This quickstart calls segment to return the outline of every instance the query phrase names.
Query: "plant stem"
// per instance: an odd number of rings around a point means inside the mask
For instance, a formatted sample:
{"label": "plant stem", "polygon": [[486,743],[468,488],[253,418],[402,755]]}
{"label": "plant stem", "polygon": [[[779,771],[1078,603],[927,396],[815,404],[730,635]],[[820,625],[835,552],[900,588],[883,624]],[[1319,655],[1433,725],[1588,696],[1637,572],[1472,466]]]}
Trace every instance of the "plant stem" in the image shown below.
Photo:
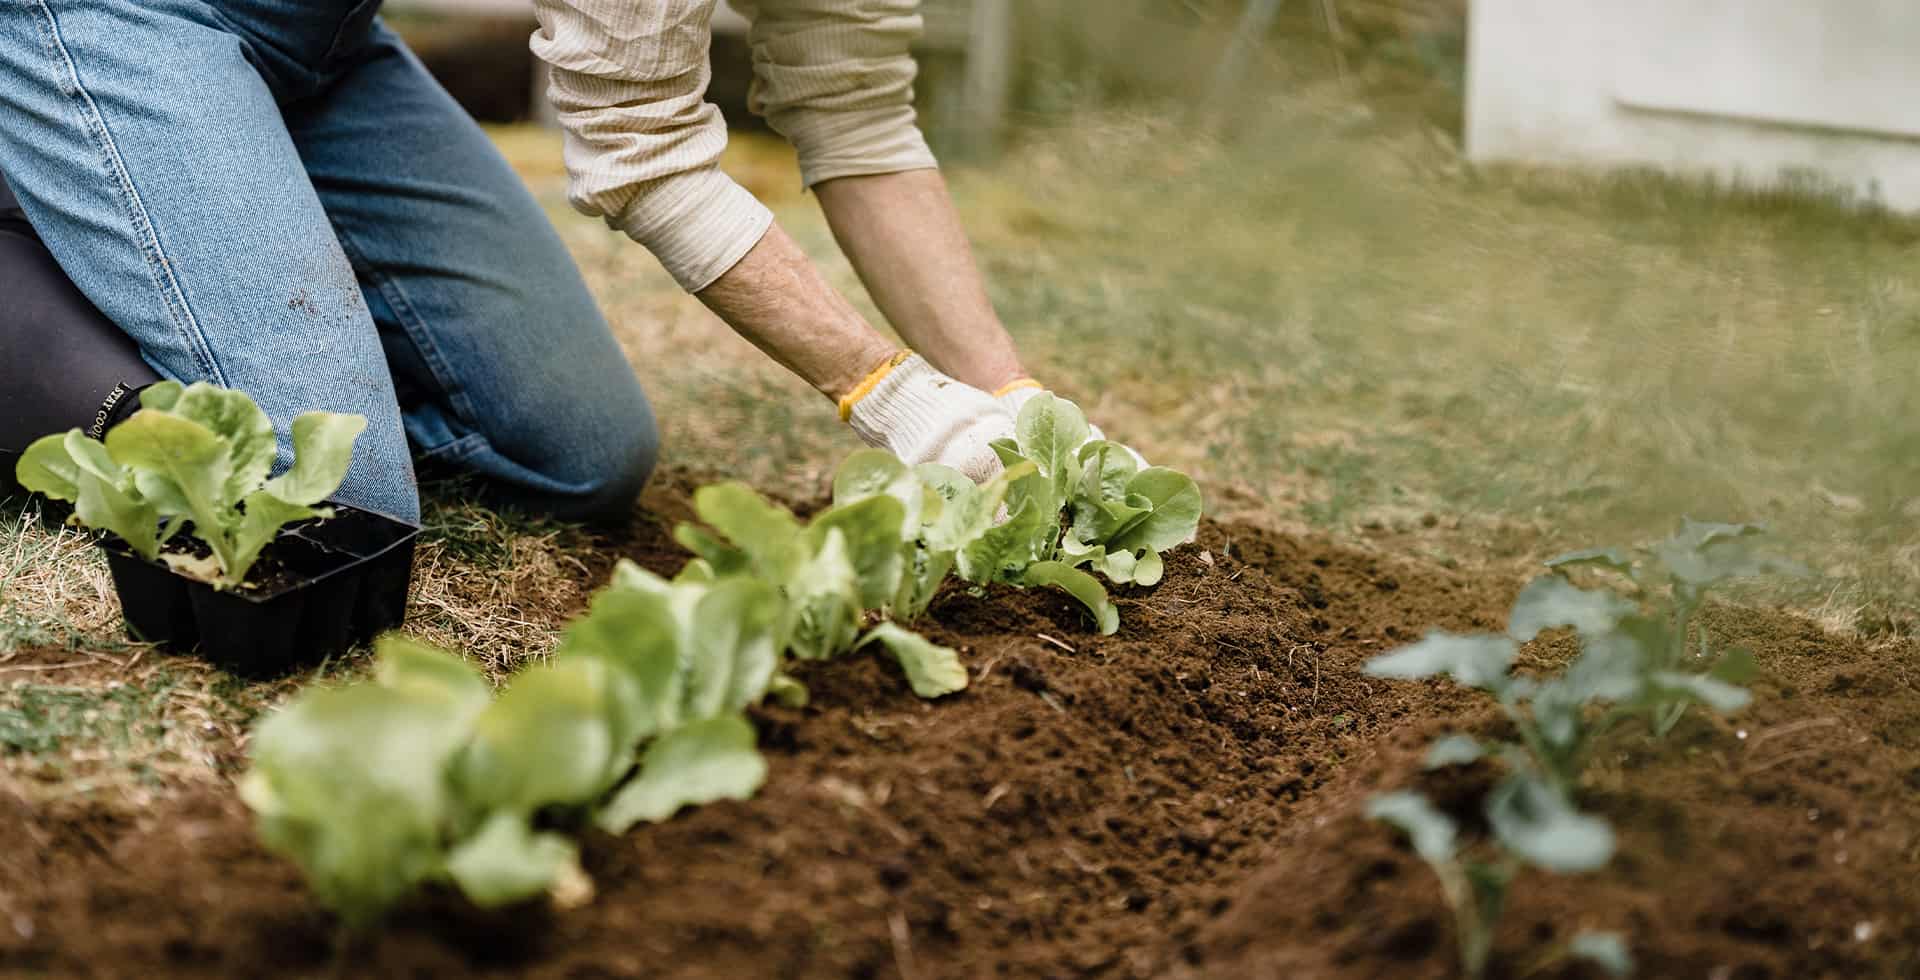
{"label": "plant stem", "polygon": [[1563,772],[1560,765],[1555,764],[1555,757],[1533,724],[1531,718],[1523,714],[1514,703],[1502,696],[1499,701],[1501,708],[1514,725],[1534,763],[1535,768],[1544,773],[1557,789],[1563,793],[1571,793],[1574,774]]}
{"label": "plant stem", "polygon": [[1471,979],[1481,976],[1491,952],[1491,925],[1482,921],[1477,895],[1464,869],[1458,863],[1435,867],[1442,884],[1444,897],[1451,908],[1455,922],[1456,941],[1463,974]]}

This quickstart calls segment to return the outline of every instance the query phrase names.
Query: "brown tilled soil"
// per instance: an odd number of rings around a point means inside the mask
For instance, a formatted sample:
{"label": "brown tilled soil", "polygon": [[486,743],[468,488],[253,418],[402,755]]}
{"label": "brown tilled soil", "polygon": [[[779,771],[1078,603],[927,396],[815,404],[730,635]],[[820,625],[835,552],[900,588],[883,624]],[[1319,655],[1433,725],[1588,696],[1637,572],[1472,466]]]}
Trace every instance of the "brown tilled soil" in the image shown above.
{"label": "brown tilled soil", "polygon": [[[257,848],[231,791],[188,791],[135,814],[82,803],[0,806],[0,975],[186,976],[879,977],[1440,977],[1454,974],[1454,946],[1434,879],[1387,829],[1355,815],[1371,792],[1417,783],[1464,816],[1491,772],[1417,775],[1423,742],[1449,728],[1498,733],[1499,719],[1480,697],[1441,684],[1393,683],[1360,676],[1363,660],[1432,628],[1497,629],[1517,584],[1234,525],[1208,525],[1156,589],[1123,594],[1121,634],[1099,638],[1067,599],[1045,592],[948,593],[933,608],[931,635],[962,650],[975,678],[969,691],[931,705],[916,700],[891,668],[867,656],[809,667],[813,706],[759,715],[773,774],[757,800],[710,806],[619,839],[590,839],[585,862],[600,891],[586,908],[475,914],[447,896],[430,896],[369,940],[341,944],[290,866]],[[1755,706],[1734,719],[1691,718],[1662,744],[1625,731],[1606,745],[1586,799],[1620,830],[1621,855],[1602,873],[1572,878],[1522,877],[1497,946],[1495,976],[1581,976],[1583,969],[1538,958],[1582,927],[1627,932],[1644,977],[1905,977],[1920,974],[1920,692],[1912,649],[1872,651],[1785,615],[1722,609],[1710,627],[1755,651],[1763,669]],[[623,549],[663,572],[679,562],[656,521],[645,522]],[[1566,652],[1545,642],[1528,651],[1537,664]]]}

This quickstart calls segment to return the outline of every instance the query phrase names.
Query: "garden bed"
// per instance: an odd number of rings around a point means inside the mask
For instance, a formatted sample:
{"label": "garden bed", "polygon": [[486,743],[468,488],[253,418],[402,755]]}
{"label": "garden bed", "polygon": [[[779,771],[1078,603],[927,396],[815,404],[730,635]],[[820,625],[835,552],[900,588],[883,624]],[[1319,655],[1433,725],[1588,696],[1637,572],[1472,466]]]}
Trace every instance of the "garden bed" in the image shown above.
{"label": "garden bed", "polygon": [[[1418,778],[1420,750],[1441,730],[1493,731],[1498,718],[1481,696],[1453,686],[1362,677],[1362,662],[1431,628],[1497,629],[1519,583],[1236,525],[1207,524],[1196,544],[1169,554],[1166,580],[1153,590],[1116,589],[1125,628],[1100,638],[1071,598],[1047,590],[948,591],[931,608],[928,637],[961,650],[974,681],[965,693],[926,704],[874,656],[801,665],[813,705],[755,711],[772,775],[755,800],[714,804],[618,838],[589,837],[583,862],[599,893],[582,909],[475,913],[444,895],[413,906],[367,940],[345,950],[291,865],[262,851],[231,788],[184,791],[137,813],[103,804],[0,802],[0,974],[189,976],[323,973],[341,955],[343,975],[602,977],[1450,976],[1455,969],[1451,935],[1433,878],[1390,829],[1357,816],[1368,794],[1415,783],[1464,814],[1485,779],[1476,769]],[[1612,735],[1594,766],[1587,802],[1621,833],[1620,855],[1598,875],[1521,878],[1496,948],[1494,975],[1519,976],[1533,954],[1585,927],[1626,932],[1644,976],[1809,977],[1909,976],[1920,967],[1920,702],[1911,650],[1873,651],[1787,615],[1718,609],[1711,625],[1760,660],[1755,706],[1726,720],[1696,712],[1658,746],[1636,730]],[[651,524],[619,548],[656,572],[672,572],[684,558]]]}

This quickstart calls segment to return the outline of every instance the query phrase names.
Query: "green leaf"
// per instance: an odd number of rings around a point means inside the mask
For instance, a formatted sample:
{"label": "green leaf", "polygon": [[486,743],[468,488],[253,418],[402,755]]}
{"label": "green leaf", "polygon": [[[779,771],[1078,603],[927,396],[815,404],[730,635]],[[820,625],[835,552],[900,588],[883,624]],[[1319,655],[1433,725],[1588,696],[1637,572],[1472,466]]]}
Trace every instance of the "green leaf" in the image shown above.
{"label": "green leaf", "polygon": [[1196,483],[1186,475],[1164,467],[1147,467],[1128,480],[1127,492],[1130,501],[1135,495],[1151,502],[1153,512],[1108,543],[1109,549],[1165,551],[1194,539],[1202,512],[1202,498]]}
{"label": "green leaf", "polygon": [[1525,587],[1516,599],[1510,615],[1508,635],[1518,642],[1529,642],[1545,629],[1569,626],[1585,637],[1594,637],[1611,631],[1618,622],[1635,611],[1634,605],[1611,591],[1581,589],[1558,574],[1537,577]]}
{"label": "green leaf", "polygon": [[932,490],[944,500],[950,501],[967,492],[978,489],[977,485],[957,469],[939,463],[922,463],[913,467],[912,472],[925,486]]}
{"label": "green leaf", "polygon": [[694,608],[683,642],[686,653],[687,687],[683,717],[693,719],[736,713],[762,699],[776,669],[779,652],[779,626],[785,605],[774,587],[753,579],[736,577],[706,588]]}
{"label": "green leaf", "polygon": [[769,684],[767,696],[782,706],[795,709],[804,707],[809,703],[810,697],[808,690],[802,683],[790,676],[783,673],[776,673]]}
{"label": "green leaf", "polygon": [[920,617],[937,595],[940,588],[953,568],[955,557],[953,552],[918,548],[913,553],[911,563],[902,579],[902,586],[892,605],[891,614],[900,621],[910,622]]}
{"label": "green leaf", "polygon": [[695,558],[688,561],[674,577],[671,581],[673,585],[711,585],[720,579],[707,559]]}
{"label": "green leaf", "polygon": [[275,433],[271,421],[260,407],[243,392],[197,381],[186,387],[165,411],[179,418],[198,423],[219,438],[226,458],[224,483],[215,498],[217,503],[230,506],[261,487],[272,468],[277,450]]}
{"label": "green leaf", "polygon": [[78,475],[78,493],[75,505],[75,517],[85,526],[110,531],[122,539],[136,553],[150,560],[158,558],[160,514],[152,505],[83,469]]}
{"label": "green leaf", "polygon": [[789,511],[770,502],[744,483],[730,482],[701,487],[694,495],[695,510],[700,519],[720,533],[734,547],[746,553],[764,578],[771,581],[787,581],[804,558],[806,552],[800,542],[801,525]]}
{"label": "green leaf", "polygon": [[1093,616],[1101,635],[1111,635],[1118,631],[1119,612],[1110,602],[1104,588],[1090,575],[1059,561],[1044,561],[1029,565],[1022,574],[1021,583],[1030,586],[1055,586],[1067,592],[1084,605]]}
{"label": "green leaf", "polygon": [[968,685],[968,673],[953,649],[933,643],[920,635],[890,622],[884,622],[875,626],[858,643],[862,647],[875,642],[881,643],[901,665],[915,694],[923,698],[936,698],[962,690]]}
{"label": "green leaf", "polygon": [[1593,637],[1583,644],[1581,652],[1569,665],[1562,678],[1567,694],[1576,705],[1597,701],[1627,701],[1640,694],[1643,673],[1665,627],[1656,621],[1635,615],[1622,618],[1611,632]]}
{"label": "green leaf", "polygon": [[1502,781],[1488,797],[1487,816],[1496,835],[1508,849],[1531,863],[1548,870],[1562,873],[1592,871],[1606,864],[1614,850],[1614,835],[1605,820],[1578,812],[1565,796],[1537,777],[1517,773]]}
{"label": "green leaf", "polygon": [[185,386],[180,382],[172,380],[162,380],[141,389],[140,402],[142,408],[160,411],[171,411],[185,390]]}
{"label": "green leaf", "polygon": [[208,506],[223,502],[225,483],[232,470],[225,448],[217,434],[197,422],[164,413],[142,411],[135,414],[108,432],[105,445],[113,459],[121,465],[137,467],[167,476]]}
{"label": "green leaf", "polygon": [[870,496],[887,493],[890,485],[909,472],[909,468],[893,454],[883,449],[865,448],[854,452],[847,457],[836,472],[833,483],[833,499],[836,504],[849,503]]}
{"label": "green leaf", "polygon": [[566,837],[552,833],[534,833],[523,815],[507,812],[493,812],[474,835],[461,842],[448,855],[445,871],[470,901],[481,907],[496,907],[531,900],[549,892],[562,882],[582,877],[576,845]]}
{"label": "green leaf", "polygon": [[942,498],[944,503],[935,521],[925,528],[926,547],[937,552],[960,552],[993,528],[995,519],[1014,483],[1031,478],[1037,479],[1037,467],[1031,461],[1022,461],[1005,470],[983,485],[976,486],[958,471],[926,464],[915,469],[918,476],[930,482],[926,485]]}
{"label": "green leaf", "polygon": [[1556,750],[1554,762],[1566,757],[1577,747],[1584,734],[1582,710],[1586,702],[1577,690],[1563,677],[1541,682],[1531,694],[1531,706],[1534,722],[1543,740]]}
{"label": "green leaf", "polygon": [[1164,560],[1158,553],[1151,551],[1144,551],[1134,565],[1133,576],[1134,583],[1141,586],[1154,586],[1162,580],[1164,573]]}
{"label": "green leaf", "polygon": [[1139,495],[1133,495],[1129,501],[1090,498],[1083,493],[1076,493],[1072,506],[1072,533],[1067,537],[1089,544],[1104,543],[1127,534],[1146,522],[1153,513],[1152,503]]}
{"label": "green leaf", "polygon": [[457,780],[466,800],[479,811],[502,810],[525,815],[550,804],[584,804],[597,798],[625,768],[631,757],[633,724],[621,711],[613,667],[595,658],[575,657],[536,665],[519,672],[503,693],[474,720],[472,740],[458,761]]}
{"label": "green leaf", "polygon": [[1431,865],[1445,865],[1452,862],[1455,854],[1457,829],[1454,821],[1433,807],[1424,796],[1413,792],[1401,791],[1374,796],[1369,800],[1365,812],[1369,818],[1387,822],[1408,835],[1417,853]]}
{"label": "green leaf", "polygon": [[116,462],[143,472],[136,473],[136,485],[143,497],[155,501],[164,517],[185,516],[192,518],[196,536],[209,545],[224,570],[234,565],[226,533],[241,520],[235,506],[239,498],[227,499],[226,490],[232,471],[232,459],[223,440],[202,424],[167,412],[142,410],[108,431],[105,446]]}
{"label": "green leaf", "polygon": [[1678,533],[1654,548],[1656,556],[1681,588],[1696,593],[1723,581],[1766,574],[1801,574],[1804,570],[1795,563],[1759,553],[1755,548],[1766,532],[1758,525],[1702,522],[1685,519]]}
{"label": "green leaf", "polygon": [[[684,680],[680,648],[680,627],[667,594],[619,586],[623,574],[616,570],[616,587],[604,590],[595,597],[588,614],[570,625],[562,638],[556,657],[596,659],[620,670],[631,682],[640,715],[635,723],[641,735],[678,724],[684,695]],[[627,581],[640,581],[645,572],[627,562]]]}
{"label": "green leaf", "polygon": [[630,559],[619,559],[610,575],[609,588],[638,592],[666,599],[674,593],[673,583],[642,567]]}
{"label": "green leaf", "polygon": [[1076,451],[1091,438],[1090,428],[1084,416],[1076,406],[1049,393],[1043,393],[1027,400],[1019,412],[1014,428],[1020,455],[1035,462],[1052,490],[1052,500],[1063,501],[1068,499],[1080,475]]}
{"label": "green leaf", "polygon": [[752,725],[742,717],[722,716],[694,722],[661,736],[646,748],[638,775],[618,791],[597,816],[597,823],[607,832],[621,834],[640,821],[658,822],[670,817],[683,807],[701,805],[722,799],[748,800],[759,788],[766,778],[767,764],[755,748],[756,736]]}
{"label": "green leaf", "polygon": [[874,610],[884,606],[896,595],[904,569],[901,529],[905,518],[904,507],[898,499],[885,495],[868,497],[844,506],[835,506],[816,517],[806,529],[805,536],[809,549],[816,551],[824,544],[826,535],[837,531],[843,536],[849,559],[853,563],[860,606]]}
{"label": "green leaf", "polygon": [[286,524],[312,517],[330,515],[330,509],[323,511],[299,504],[290,503],[263,490],[249,495],[244,502],[244,509],[239,523],[230,531],[231,549],[221,582],[215,585],[237,585],[243,582],[264,548],[272,543]]}
{"label": "green leaf", "polygon": [[364,416],[310,411],[295,418],[292,425],[292,439],[295,455],[294,463],[288,472],[267,482],[264,489],[289,504],[310,506],[321,502],[338,490],[350,467],[354,443],[367,426]]}
{"label": "green leaf", "polygon": [[1107,552],[1100,560],[1094,562],[1094,567],[1107,577],[1111,581],[1122,585],[1132,581],[1138,562],[1131,552],[1123,551]]}
{"label": "green leaf", "polygon": [[1633,973],[1633,961],[1624,937],[1615,932],[1583,931],[1573,937],[1568,946],[1569,956],[1594,962],[1612,977],[1627,977]]}
{"label": "green leaf", "polygon": [[1484,756],[1485,751],[1478,741],[1471,736],[1456,733],[1444,736],[1431,744],[1423,760],[1423,769],[1434,770],[1451,766],[1472,764]]}
{"label": "green leaf", "polygon": [[1694,675],[1671,671],[1654,671],[1648,675],[1648,684],[1667,695],[1699,702],[1720,713],[1730,713],[1746,707],[1751,701],[1751,694],[1743,688],[1709,675]]}
{"label": "green leaf", "polygon": [[456,717],[473,718],[491,702],[492,692],[484,677],[466,661],[448,652],[399,634],[387,634],[376,640],[375,682],[425,702],[438,702],[447,705]]}
{"label": "green leaf", "polygon": [[255,811],[262,842],[301,865],[317,897],[353,926],[369,921],[439,869],[441,826],[452,817],[447,775],[451,757],[467,738],[469,719],[440,699],[422,697],[418,691],[365,684],[347,688],[309,689],[259,725],[251,742],[251,767],[240,783],[241,798]]}
{"label": "green leaf", "polygon": [[1118,443],[1106,440],[1094,440],[1088,442],[1077,451],[1077,458],[1082,468],[1079,492],[1087,496],[1110,500],[1124,500],[1127,494],[1127,483],[1142,467],[1134,456]]}
{"label": "green leaf", "polygon": [[1547,568],[1559,571],[1577,567],[1599,567],[1630,575],[1634,572],[1634,561],[1631,555],[1619,548],[1608,547],[1571,551],[1548,559],[1543,563]]}
{"label": "green leaf", "polygon": [[79,497],[78,479],[81,469],[67,449],[66,441],[69,435],[85,436],[77,428],[68,433],[53,434],[41,437],[29,445],[15,465],[15,478],[26,490],[71,503]]}
{"label": "green leaf", "polygon": [[674,531],[675,540],[704,561],[717,577],[741,574],[750,570],[752,563],[746,552],[727,543],[718,536],[700,526],[684,522],[677,525]]}
{"label": "green leaf", "polygon": [[1009,513],[1004,522],[986,528],[962,544],[957,553],[957,564],[962,578],[972,582],[1018,581],[1022,571],[1038,559],[1058,534],[1058,507],[1051,496],[1050,486],[1038,471],[1030,471],[1024,476],[1009,482],[1006,503]]}
{"label": "green leaf", "polygon": [[131,487],[131,472],[112,458],[103,444],[88,437],[76,428],[66,433],[63,438],[63,445],[68,455],[80,471],[92,474],[101,480],[117,488],[124,490]]}
{"label": "green leaf", "polygon": [[1516,644],[1510,638],[1498,636],[1465,636],[1433,631],[1416,643],[1374,658],[1365,665],[1364,672],[1373,676],[1408,679],[1447,675],[1463,685],[1496,691],[1506,683],[1508,670],[1517,652]]}
{"label": "green leaf", "polygon": [[803,659],[822,659],[836,656],[850,649],[857,635],[861,606],[857,575],[847,550],[845,535],[838,528],[829,528],[820,547],[786,583],[791,617],[788,633],[789,651]]}

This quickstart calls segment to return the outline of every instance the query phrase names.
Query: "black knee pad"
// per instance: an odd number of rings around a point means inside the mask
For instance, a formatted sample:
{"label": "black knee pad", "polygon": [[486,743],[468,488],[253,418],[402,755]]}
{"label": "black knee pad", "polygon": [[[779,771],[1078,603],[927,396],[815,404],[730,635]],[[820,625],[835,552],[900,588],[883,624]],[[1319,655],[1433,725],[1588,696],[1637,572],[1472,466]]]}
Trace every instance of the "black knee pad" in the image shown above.
{"label": "black knee pad", "polygon": [[160,378],[140,357],[137,345],[105,317],[73,285],[29,225],[0,180],[0,492],[12,488],[16,456],[39,436],[79,428],[96,437],[137,407],[137,390]]}

